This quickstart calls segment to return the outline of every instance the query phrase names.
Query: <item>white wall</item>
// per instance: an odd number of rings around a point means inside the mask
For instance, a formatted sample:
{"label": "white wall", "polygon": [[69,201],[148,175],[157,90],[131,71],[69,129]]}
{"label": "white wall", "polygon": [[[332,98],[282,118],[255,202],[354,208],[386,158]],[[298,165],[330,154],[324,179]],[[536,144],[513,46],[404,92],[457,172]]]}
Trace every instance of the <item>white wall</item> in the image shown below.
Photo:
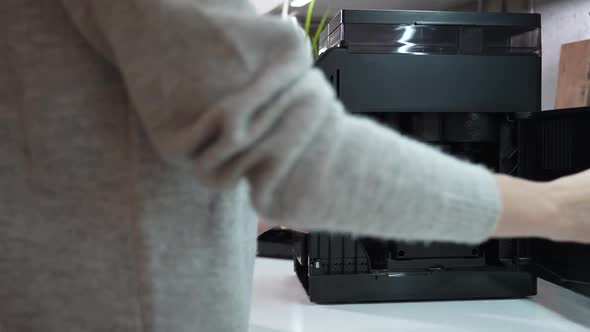
{"label": "white wall", "polygon": [[543,71],[542,105],[543,109],[552,109],[554,108],[557,85],[558,69],[560,53],[560,48],[562,44],[581,40],[590,39],[590,0],[537,0],[535,11],[542,14]]}

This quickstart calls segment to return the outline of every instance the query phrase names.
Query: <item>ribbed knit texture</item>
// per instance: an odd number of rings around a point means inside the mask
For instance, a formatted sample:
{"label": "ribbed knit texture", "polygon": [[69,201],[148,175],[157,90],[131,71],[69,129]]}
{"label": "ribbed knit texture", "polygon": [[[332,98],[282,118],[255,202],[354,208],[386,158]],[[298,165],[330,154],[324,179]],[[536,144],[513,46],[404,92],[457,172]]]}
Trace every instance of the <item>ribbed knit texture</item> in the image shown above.
{"label": "ribbed knit texture", "polygon": [[268,17],[257,17],[246,0],[1,0],[0,5],[0,273],[0,330],[4,332],[201,331],[247,331],[255,243],[256,211],[270,221],[289,226],[392,238],[478,242],[492,234],[501,208],[493,176],[484,168],[458,161],[367,120],[348,115],[319,71],[313,68],[308,45],[292,24]]}

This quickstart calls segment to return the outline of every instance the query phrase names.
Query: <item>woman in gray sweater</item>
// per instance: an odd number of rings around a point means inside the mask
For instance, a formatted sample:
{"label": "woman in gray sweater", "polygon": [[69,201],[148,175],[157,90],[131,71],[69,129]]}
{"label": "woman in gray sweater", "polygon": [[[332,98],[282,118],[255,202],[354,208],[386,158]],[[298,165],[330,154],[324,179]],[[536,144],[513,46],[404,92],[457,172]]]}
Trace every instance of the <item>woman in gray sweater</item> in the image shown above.
{"label": "woman in gray sweater", "polygon": [[590,174],[583,174],[549,183],[535,183],[492,174],[483,167],[462,162],[364,119],[346,114],[321,73],[314,69],[306,43],[291,25],[271,17],[257,17],[246,0],[1,0],[0,5],[0,317],[0,332],[122,331],[247,331],[257,214],[269,221],[290,226],[402,239],[436,240],[475,243],[492,236],[540,236],[558,240],[590,241]]}

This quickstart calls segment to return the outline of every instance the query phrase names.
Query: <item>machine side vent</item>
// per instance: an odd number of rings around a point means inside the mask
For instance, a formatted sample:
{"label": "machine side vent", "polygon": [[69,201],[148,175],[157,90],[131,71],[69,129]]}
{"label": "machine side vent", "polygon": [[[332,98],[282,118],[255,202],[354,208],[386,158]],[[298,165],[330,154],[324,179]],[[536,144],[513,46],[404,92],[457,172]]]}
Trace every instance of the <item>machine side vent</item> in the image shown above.
{"label": "machine side vent", "polygon": [[573,143],[571,132],[573,127],[572,118],[565,118],[539,123],[539,137],[541,141],[541,154],[540,159],[542,168],[548,170],[571,169],[573,160],[572,161]]}
{"label": "machine side vent", "polygon": [[333,74],[328,77],[330,83],[331,84],[335,91],[337,96],[340,97],[340,70],[336,70],[337,71]]}
{"label": "machine side vent", "polygon": [[340,97],[340,70],[337,70],[336,73],[336,78],[334,86],[336,90],[337,97]]}

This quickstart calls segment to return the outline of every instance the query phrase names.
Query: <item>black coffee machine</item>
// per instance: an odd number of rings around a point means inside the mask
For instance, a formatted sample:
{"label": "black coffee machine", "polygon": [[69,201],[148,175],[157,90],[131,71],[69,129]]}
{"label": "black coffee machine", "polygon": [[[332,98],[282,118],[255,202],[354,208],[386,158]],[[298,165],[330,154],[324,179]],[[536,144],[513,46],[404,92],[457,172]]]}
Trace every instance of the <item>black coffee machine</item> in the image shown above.
{"label": "black coffee machine", "polygon": [[[365,115],[421,141],[435,145],[454,155],[486,165],[495,171],[535,180],[549,180],[590,168],[590,108],[541,112],[541,71],[540,16],[535,14],[466,13],[444,12],[343,10],[331,21],[321,35],[321,54],[316,66],[322,69],[349,111]],[[295,271],[313,302],[324,303],[369,302],[373,301],[517,298],[536,294],[536,280],[540,277],[590,297],[590,246],[558,243],[535,239],[493,240],[477,246],[466,246],[443,243],[420,244],[352,237],[338,234],[295,233],[283,232],[284,239],[294,242]]]}

